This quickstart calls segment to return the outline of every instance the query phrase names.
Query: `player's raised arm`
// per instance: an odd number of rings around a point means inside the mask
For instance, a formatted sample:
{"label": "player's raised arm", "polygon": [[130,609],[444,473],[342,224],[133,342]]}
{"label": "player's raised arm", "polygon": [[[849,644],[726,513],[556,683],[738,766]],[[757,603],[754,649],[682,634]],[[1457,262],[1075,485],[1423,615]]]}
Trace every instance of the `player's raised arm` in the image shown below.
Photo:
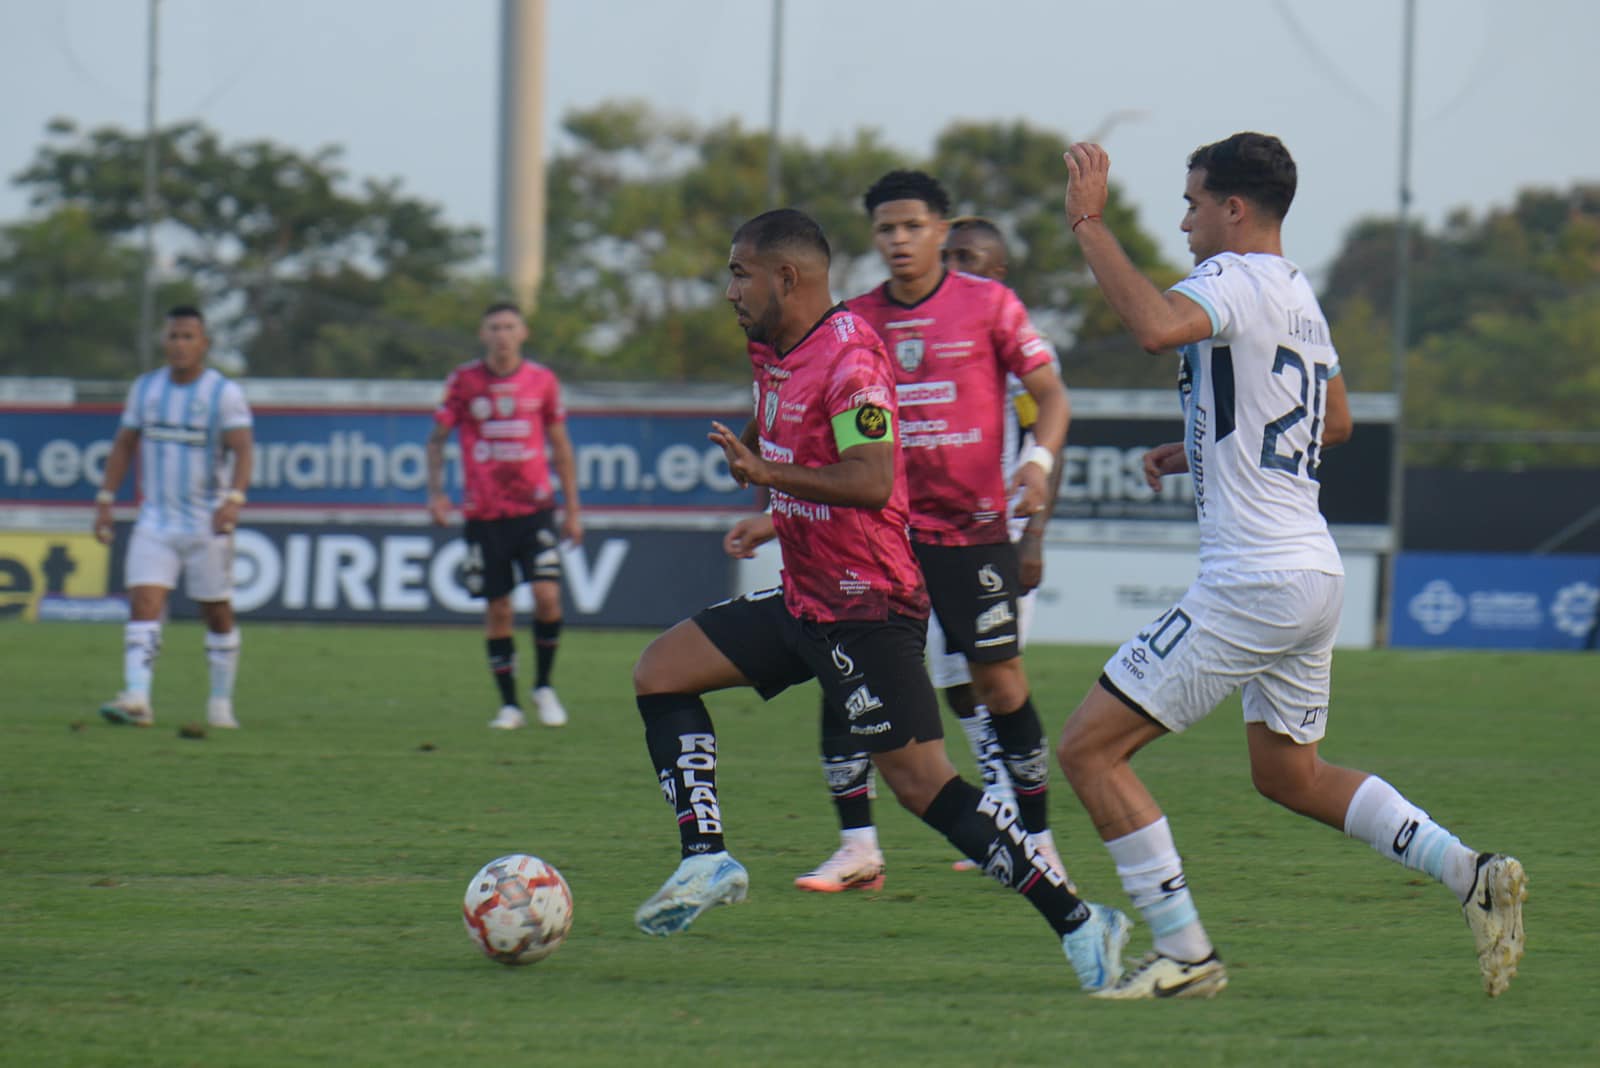
{"label": "player's raised arm", "polygon": [[1109,157],[1100,145],[1076,142],[1063,154],[1070,180],[1065,199],[1066,219],[1103,294],[1137,341],[1147,352],[1158,353],[1210,337],[1213,327],[1205,311],[1193,301],[1176,293],[1161,291],[1134,266],[1103,219],[1108,193]]}

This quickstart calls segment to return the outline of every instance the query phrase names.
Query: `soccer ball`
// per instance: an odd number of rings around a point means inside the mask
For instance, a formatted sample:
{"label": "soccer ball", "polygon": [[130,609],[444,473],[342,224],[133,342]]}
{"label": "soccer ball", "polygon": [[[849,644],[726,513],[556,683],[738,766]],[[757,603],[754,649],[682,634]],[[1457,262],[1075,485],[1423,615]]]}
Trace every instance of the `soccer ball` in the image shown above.
{"label": "soccer ball", "polygon": [[510,966],[540,961],[557,950],[571,929],[573,906],[570,889],[558,870],[535,856],[514,853],[489,862],[473,878],[464,896],[463,917],[467,932],[487,957]]}

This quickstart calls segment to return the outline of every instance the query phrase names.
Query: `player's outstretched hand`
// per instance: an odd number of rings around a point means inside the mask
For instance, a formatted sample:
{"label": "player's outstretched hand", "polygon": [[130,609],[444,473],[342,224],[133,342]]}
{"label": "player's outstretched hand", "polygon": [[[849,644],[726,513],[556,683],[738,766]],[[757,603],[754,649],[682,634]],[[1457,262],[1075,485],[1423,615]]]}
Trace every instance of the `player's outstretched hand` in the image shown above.
{"label": "player's outstretched hand", "polygon": [[1142,458],[1143,471],[1147,484],[1154,490],[1159,491],[1161,486],[1161,478],[1166,475],[1186,473],[1189,469],[1187,455],[1181,442],[1162,444],[1146,452]]}
{"label": "player's outstretched hand", "polygon": [[1109,156],[1099,144],[1080,142],[1071,145],[1063,156],[1069,176],[1069,182],[1065,198],[1065,210],[1069,225],[1087,216],[1097,216],[1103,213],[1108,197]]}
{"label": "player's outstretched hand", "polygon": [[722,448],[731,474],[741,487],[765,484],[762,478],[768,465],[751,451],[735,433],[721,423],[714,421],[708,439]]}
{"label": "player's outstretched hand", "polygon": [[724,535],[723,548],[728,555],[737,559],[746,559],[753,558],[758,547],[775,537],[775,529],[771,516],[764,513],[742,519]]}

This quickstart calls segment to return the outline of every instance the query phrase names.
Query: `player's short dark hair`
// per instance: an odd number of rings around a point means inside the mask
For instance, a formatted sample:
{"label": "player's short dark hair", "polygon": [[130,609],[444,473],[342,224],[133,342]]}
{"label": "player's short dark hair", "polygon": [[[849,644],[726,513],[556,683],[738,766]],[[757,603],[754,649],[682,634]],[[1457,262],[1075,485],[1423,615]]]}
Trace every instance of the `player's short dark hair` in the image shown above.
{"label": "player's short dark hair", "polygon": [[942,217],[948,215],[950,208],[950,198],[944,187],[934,178],[921,170],[893,170],[884,175],[870,187],[864,196],[864,205],[869,216],[883,203],[898,200],[921,200],[935,214]]}
{"label": "player's short dark hair", "polygon": [[205,318],[201,310],[197,306],[186,304],[171,306],[166,313],[166,319],[196,319],[204,328]]}
{"label": "player's short dark hair", "polygon": [[1276,136],[1252,132],[1239,132],[1221,141],[1197,148],[1188,159],[1188,170],[1201,169],[1205,171],[1204,189],[1221,197],[1239,196],[1252,202],[1280,221],[1285,217],[1293,200],[1297,185],[1297,168],[1287,149]]}
{"label": "player's short dark hair", "polygon": [[522,312],[519,305],[510,301],[496,301],[487,306],[480,317],[480,321],[501,312],[512,312],[521,318]]}
{"label": "player's short dark hair", "polygon": [[985,235],[1000,245],[1003,251],[1007,249],[1007,244],[1003,234],[995,223],[983,216],[970,215],[955,218],[950,221],[949,233],[953,234],[962,231],[968,231]]}
{"label": "player's short dark hair", "polygon": [[807,214],[796,209],[785,208],[767,211],[745,222],[733,235],[732,244],[749,243],[758,255],[779,251],[809,252],[820,257],[824,264],[831,263],[831,249],[821,226]]}

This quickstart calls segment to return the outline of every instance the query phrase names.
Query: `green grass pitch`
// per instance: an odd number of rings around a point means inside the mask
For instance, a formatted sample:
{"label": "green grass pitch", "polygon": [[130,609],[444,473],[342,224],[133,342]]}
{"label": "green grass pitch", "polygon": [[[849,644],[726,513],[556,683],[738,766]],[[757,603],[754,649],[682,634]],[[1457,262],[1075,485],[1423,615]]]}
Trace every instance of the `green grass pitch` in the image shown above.
{"label": "green grass pitch", "polygon": [[[1508,994],[1492,1002],[1481,993],[1470,936],[1449,892],[1330,830],[1278,809],[1252,793],[1236,698],[1187,736],[1160,741],[1135,761],[1171,818],[1198,907],[1229,966],[1232,984],[1216,1001],[1106,1005],[1082,997],[1047,927],[1024,902],[979,876],[951,872],[951,847],[885,797],[877,806],[889,877],[880,894],[802,895],[790,881],[832,850],[837,834],[815,758],[815,691],[793,691],[766,706],[746,691],[711,698],[722,742],[721,787],[730,846],[752,873],[750,901],[706,914],[687,934],[660,941],[636,933],[630,915],[677,863],[676,832],[648,762],[628,676],[646,633],[566,631],[556,671],[570,726],[502,733],[485,728],[495,704],[476,630],[255,625],[246,620],[238,711],[244,730],[180,739],[179,725],[203,719],[205,665],[197,626],[170,625],[156,680],[154,729],[110,728],[94,712],[120,680],[120,629],[87,625],[7,625],[0,638],[0,1064],[23,1066],[589,1065],[719,1064],[1568,1065],[1600,1063],[1592,984],[1600,956],[1593,766],[1600,744],[1600,660],[1587,656],[1370,652],[1337,655],[1327,758],[1382,774],[1471,845],[1517,853],[1529,870],[1528,954]],[[569,941],[545,963],[513,970],[480,957],[458,918],[465,883],[485,860],[514,850],[538,854],[563,870],[576,900]],[[1052,735],[1095,675],[1106,650],[1040,646],[1027,654],[1036,702]],[[1064,858],[1087,896],[1126,906],[1110,862],[1058,774],[1052,810]],[[970,772],[965,742],[952,726],[951,756]],[[524,685],[531,659],[525,634],[519,638]]]}

